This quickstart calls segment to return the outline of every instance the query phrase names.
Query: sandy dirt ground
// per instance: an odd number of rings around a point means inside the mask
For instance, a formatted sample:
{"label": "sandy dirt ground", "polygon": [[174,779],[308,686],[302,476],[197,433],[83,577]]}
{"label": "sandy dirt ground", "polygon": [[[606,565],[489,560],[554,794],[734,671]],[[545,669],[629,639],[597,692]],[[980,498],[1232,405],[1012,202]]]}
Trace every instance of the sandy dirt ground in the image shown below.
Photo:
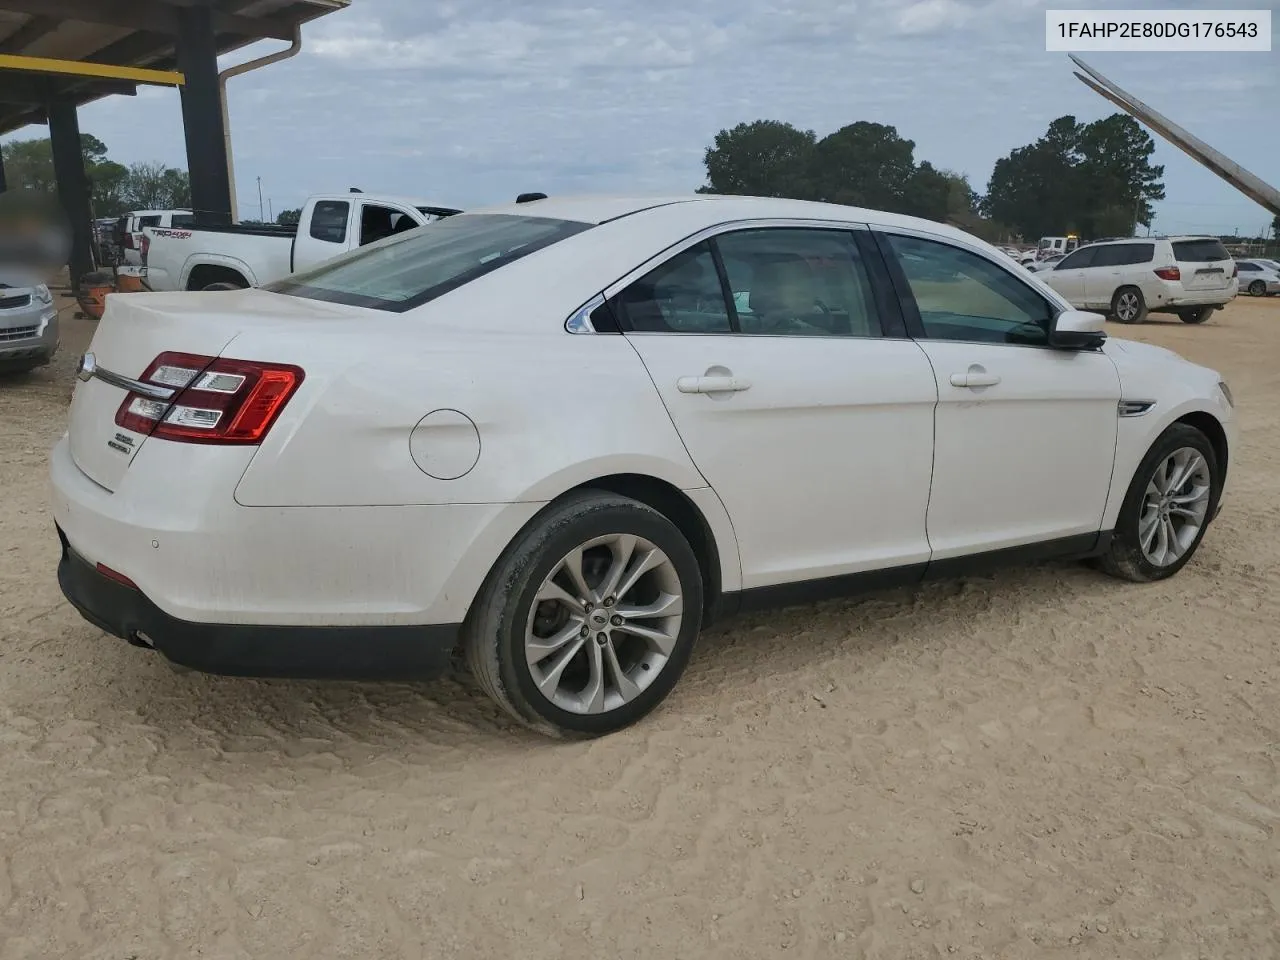
{"label": "sandy dirt ground", "polygon": [[45,491],[46,453],[63,429],[74,365],[91,325],[68,319],[57,364],[0,388],[0,958],[99,960],[170,958],[825,958],[1274,958],[1280,955],[1280,677],[1276,643],[1280,630],[1280,302],[1241,299],[1200,328],[1165,319],[1111,333],[1161,343],[1226,373],[1245,423],[1230,502],[1192,565],[1170,583],[1126,586],[1074,565],[1051,566],[740,620],[705,636],[673,698],[643,725],[595,743],[551,743],[514,727],[463,677],[424,686],[263,682],[176,674],[157,656],[102,635],[64,604],[53,576],[57,552]]}

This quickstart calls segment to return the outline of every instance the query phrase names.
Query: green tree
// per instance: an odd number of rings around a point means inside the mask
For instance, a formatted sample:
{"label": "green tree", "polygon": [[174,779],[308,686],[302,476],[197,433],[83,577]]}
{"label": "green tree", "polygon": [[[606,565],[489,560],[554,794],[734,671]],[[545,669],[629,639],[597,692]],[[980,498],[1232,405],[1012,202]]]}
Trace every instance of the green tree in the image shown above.
{"label": "green tree", "polygon": [[129,209],[147,209],[158,210],[190,207],[190,188],[188,172],[156,163],[135,163],[128,168],[122,187],[122,196]]}
{"label": "green tree", "polygon": [[[9,142],[1,146],[9,187],[14,190],[29,190],[49,194],[56,194],[56,180],[50,139],[44,138]],[[107,159],[108,150],[104,143],[90,134],[81,134],[81,146],[85,169],[91,185],[91,196],[96,216],[116,216],[123,211],[119,202],[119,194],[125,171],[123,166]]]}
{"label": "green tree", "polygon": [[715,137],[714,145],[706,150],[704,161],[707,171],[707,183],[697,192],[736,195],[806,198],[810,191],[807,176],[816,140],[815,132],[798,129],[789,124],[770,120],[760,120],[749,123],[742,123],[729,130],[721,130]]}
{"label": "green tree", "polygon": [[1117,114],[1083,126],[1070,116],[1055,119],[1037,142],[1017,149],[995,163],[982,211],[994,219],[1011,224],[1029,238],[1077,232],[1086,237],[1133,234],[1138,226],[1152,223],[1152,201],[1164,199],[1163,167],[1150,162],[1156,144],[1132,116]]}
{"label": "green tree", "polygon": [[1280,243],[1280,214],[1277,214],[1273,219],[1271,227],[1273,238]]}
{"label": "green tree", "polygon": [[919,181],[913,155],[914,142],[901,138],[894,127],[865,121],[858,121],[841,128],[819,141],[814,150],[814,162],[811,174],[816,200],[906,213],[926,204],[910,199],[914,191],[936,188],[936,181],[928,175]]}
{"label": "green tree", "polygon": [[293,208],[282,210],[276,217],[276,224],[289,226],[296,225],[300,222],[301,212],[301,208]]}

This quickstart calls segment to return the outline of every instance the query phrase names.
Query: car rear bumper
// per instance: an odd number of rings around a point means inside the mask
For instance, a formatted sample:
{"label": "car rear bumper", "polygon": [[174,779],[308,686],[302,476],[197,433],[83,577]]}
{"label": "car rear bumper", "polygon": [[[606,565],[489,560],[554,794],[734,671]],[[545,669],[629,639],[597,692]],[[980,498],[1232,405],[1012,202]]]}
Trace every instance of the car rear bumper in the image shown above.
{"label": "car rear bumper", "polygon": [[459,638],[459,624],[436,624],[425,626],[332,627],[194,623],[167,615],[136,587],[105,574],[71,548],[63,531],[58,527],[62,550],[57,579],[64,595],[86,620],[108,633],[139,646],[157,649],[173,663],[206,673],[239,676],[321,679],[402,679],[434,677],[447,671]]}

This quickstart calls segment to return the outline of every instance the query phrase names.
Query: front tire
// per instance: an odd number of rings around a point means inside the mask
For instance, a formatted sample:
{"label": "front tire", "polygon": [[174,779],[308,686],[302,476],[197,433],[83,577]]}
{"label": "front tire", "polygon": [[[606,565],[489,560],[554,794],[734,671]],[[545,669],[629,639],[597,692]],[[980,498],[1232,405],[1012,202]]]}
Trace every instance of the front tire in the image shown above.
{"label": "front tire", "polygon": [[1173,576],[1187,564],[1198,549],[1222,492],[1222,471],[1211,443],[1202,432],[1185,424],[1174,423],[1157,439],[1137,468],[1121,508],[1108,551],[1097,560],[1100,568],[1110,575],[1133,582],[1153,582]]}
{"label": "front tire", "polygon": [[548,508],[510,546],[492,570],[466,622],[463,643],[469,667],[486,693],[519,722],[553,736],[600,736],[639,721],[665,699],[686,667],[701,626],[704,587],[696,554],[678,528],[662,514],[638,501],[600,491],[583,491]]}
{"label": "front tire", "polygon": [[1148,312],[1144,296],[1139,288],[1132,286],[1118,288],[1113,295],[1111,306],[1111,316],[1121,323],[1128,324],[1138,324],[1144,322]]}

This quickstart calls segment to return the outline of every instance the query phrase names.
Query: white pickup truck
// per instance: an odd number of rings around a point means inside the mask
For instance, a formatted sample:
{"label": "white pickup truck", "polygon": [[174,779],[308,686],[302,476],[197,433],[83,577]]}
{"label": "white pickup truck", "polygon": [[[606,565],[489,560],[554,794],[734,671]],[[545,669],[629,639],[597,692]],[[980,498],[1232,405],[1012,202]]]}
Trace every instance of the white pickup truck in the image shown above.
{"label": "white pickup truck", "polygon": [[365,244],[462,212],[419,200],[353,191],[342,194],[315,195],[306,200],[297,226],[253,225],[203,226],[145,229],[142,247],[145,285],[156,291],[224,289],[261,286]]}

